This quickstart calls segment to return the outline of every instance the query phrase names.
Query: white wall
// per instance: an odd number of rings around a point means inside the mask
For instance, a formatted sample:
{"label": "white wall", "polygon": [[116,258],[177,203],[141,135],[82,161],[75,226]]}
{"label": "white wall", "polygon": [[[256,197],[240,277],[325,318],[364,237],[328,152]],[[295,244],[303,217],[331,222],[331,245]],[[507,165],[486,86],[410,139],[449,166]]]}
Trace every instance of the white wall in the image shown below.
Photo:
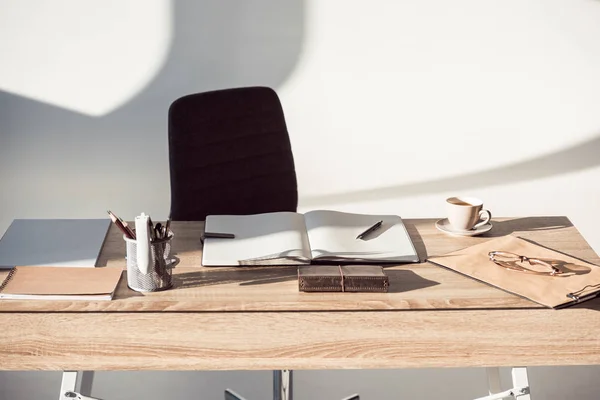
{"label": "white wall", "polygon": [[[600,0],[427,0],[423,1],[359,0],[245,0],[143,0],[90,2],[29,0],[0,0],[0,233],[15,218],[104,217],[107,208],[130,220],[142,210],[164,220],[169,210],[166,114],[170,102],[183,95],[212,89],[250,85],[268,85],[278,90],[285,110],[299,177],[300,209],[331,208],[361,212],[393,212],[405,217],[443,216],[443,199],[451,194],[466,193],[482,197],[495,216],[568,215],[596,250],[600,250],[597,210],[600,172],[600,74]],[[349,394],[340,385],[347,378],[366,400],[384,398],[386,388],[409,398],[440,398],[442,391],[427,395],[419,392],[438,378],[451,387],[445,398],[460,399],[484,395],[483,369],[449,370],[297,372],[297,398],[330,399]],[[118,400],[149,393],[156,399],[166,397],[166,383],[175,382],[178,396],[220,399],[221,388],[232,385],[255,399],[269,397],[269,373],[98,373],[95,395]],[[598,367],[558,368],[533,368],[531,381],[538,399],[596,399]],[[60,379],[56,373],[5,373],[0,373],[0,400],[53,397]],[[141,147],[153,162],[139,163],[134,154]]]}

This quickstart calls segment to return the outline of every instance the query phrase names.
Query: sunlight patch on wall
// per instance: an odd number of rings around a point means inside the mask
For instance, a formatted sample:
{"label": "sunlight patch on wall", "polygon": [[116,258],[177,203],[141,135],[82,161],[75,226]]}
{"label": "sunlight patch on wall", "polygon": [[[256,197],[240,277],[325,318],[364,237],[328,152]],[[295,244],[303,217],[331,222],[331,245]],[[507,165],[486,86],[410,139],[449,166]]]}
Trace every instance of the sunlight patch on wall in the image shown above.
{"label": "sunlight patch on wall", "polygon": [[128,101],[145,88],[161,69],[167,57],[172,37],[172,6],[170,0],[131,0],[127,1],[107,0],[100,2],[83,2],[75,0],[46,1],[36,0],[5,0],[0,15],[0,53],[2,57],[0,64],[0,90],[91,116],[101,116],[111,112]]}
{"label": "sunlight patch on wall", "polygon": [[[527,0],[508,2],[466,0],[413,2],[342,0],[308,0],[306,6],[306,32],[301,59],[292,76],[279,89],[293,146],[300,186],[305,197],[420,183],[498,169],[558,154],[593,140],[600,134],[599,93],[600,48],[596,45],[600,32],[600,1]],[[540,164],[528,164],[529,169]]]}

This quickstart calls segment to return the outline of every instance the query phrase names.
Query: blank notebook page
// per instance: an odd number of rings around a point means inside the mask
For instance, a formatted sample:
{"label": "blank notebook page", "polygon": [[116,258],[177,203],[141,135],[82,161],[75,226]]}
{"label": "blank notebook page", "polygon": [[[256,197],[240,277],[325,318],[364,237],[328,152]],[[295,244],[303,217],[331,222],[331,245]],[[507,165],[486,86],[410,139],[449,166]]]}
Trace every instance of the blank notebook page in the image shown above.
{"label": "blank notebook page", "polygon": [[303,216],[292,212],[277,212],[276,213],[249,215],[213,215],[206,218],[205,232],[218,233],[231,233],[235,234],[235,239],[209,238],[204,239],[203,258],[203,265],[212,266],[243,265],[245,260],[267,259],[275,259],[289,257],[310,259],[310,253]]}
{"label": "blank notebook page", "polygon": [[[400,217],[395,215],[374,215],[345,213],[334,211],[318,210],[305,213],[305,218],[313,259],[342,257],[347,259],[368,260],[387,262],[418,262],[419,259],[410,237]],[[368,235],[364,240],[356,239],[359,234],[380,220],[383,221],[381,228]]]}

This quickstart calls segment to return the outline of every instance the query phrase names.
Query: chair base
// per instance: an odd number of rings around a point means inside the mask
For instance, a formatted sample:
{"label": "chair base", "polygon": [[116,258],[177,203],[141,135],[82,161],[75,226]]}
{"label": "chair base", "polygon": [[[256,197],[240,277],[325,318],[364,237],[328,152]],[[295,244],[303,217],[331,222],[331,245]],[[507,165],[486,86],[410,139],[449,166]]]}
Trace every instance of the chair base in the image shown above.
{"label": "chair base", "polygon": [[[292,391],[293,375],[291,370],[275,370],[273,373],[273,400],[292,400]],[[225,400],[248,400],[235,392],[229,389],[225,389]],[[354,394],[341,400],[360,400],[359,394]]]}
{"label": "chair base", "polygon": [[248,400],[237,393],[230,390],[231,389],[226,389],[225,391],[225,395],[224,399],[227,400]]}
{"label": "chair base", "polygon": [[[225,391],[225,400],[247,400],[247,399],[236,393],[228,389],[226,390]],[[360,396],[356,394],[345,398],[340,400],[360,400]]]}

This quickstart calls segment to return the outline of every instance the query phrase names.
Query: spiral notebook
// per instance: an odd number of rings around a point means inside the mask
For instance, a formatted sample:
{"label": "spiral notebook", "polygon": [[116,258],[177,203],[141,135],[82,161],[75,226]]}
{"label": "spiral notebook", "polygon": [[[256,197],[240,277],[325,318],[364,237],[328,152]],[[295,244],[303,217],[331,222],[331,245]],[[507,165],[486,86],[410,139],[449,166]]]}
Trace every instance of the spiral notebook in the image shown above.
{"label": "spiral notebook", "polygon": [[[594,298],[600,293],[600,266],[579,259],[514,236],[508,235],[440,256],[431,257],[427,261],[453,270],[467,276],[551,308],[562,308]],[[502,251],[545,261],[560,270],[560,274],[552,276],[545,273],[547,269],[533,266],[525,262],[518,262],[517,267],[523,266],[544,273],[538,274],[525,272],[500,266],[490,259],[489,253]]]}
{"label": "spiral notebook", "polygon": [[17,266],[12,269],[0,286],[0,299],[64,300],[111,300],[121,277],[123,268],[109,267],[95,268],[61,267]]}

